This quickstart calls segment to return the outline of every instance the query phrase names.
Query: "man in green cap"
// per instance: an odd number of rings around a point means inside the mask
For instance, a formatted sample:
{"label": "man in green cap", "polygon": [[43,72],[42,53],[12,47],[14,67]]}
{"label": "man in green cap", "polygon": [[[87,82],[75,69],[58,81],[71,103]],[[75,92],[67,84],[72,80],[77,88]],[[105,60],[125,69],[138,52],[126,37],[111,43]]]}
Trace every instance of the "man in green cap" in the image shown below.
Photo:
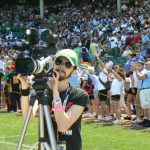
{"label": "man in green cap", "polygon": [[[69,83],[69,79],[70,77],[74,72],[77,68],[78,64],[78,59],[76,54],[73,50],[67,49],[57,52],[54,61],[54,72],[51,79],[48,81],[49,91],[49,95],[50,95],[49,99],[50,113],[53,117],[52,118],[56,140],[57,142],[62,143],[66,146],[66,150],[82,150],[82,142],[80,133],[81,129],[81,120],[83,111],[87,109],[88,99],[88,94],[83,90],[75,87],[71,87]],[[29,104],[29,93],[25,92],[29,90],[29,85],[25,77],[18,75],[18,79],[21,81],[22,89],[22,111],[24,118],[26,115],[28,110]],[[38,105],[34,105],[33,112],[33,116],[35,116],[36,112],[38,109]],[[45,129],[45,139],[47,139],[46,134],[47,136],[47,129]]]}

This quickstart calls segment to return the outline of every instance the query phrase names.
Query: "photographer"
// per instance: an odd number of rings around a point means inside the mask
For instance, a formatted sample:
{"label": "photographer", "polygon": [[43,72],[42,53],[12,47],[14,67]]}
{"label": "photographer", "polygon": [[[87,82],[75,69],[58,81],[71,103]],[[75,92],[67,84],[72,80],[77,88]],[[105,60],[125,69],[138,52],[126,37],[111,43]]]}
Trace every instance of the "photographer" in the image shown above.
{"label": "photographer", "polygon": [[[81,129],[81,120],[83,111],[87,108],[88,100],[88,94],[84,91],[81,89],[75,87],[71,87],[69,83],[69,79],[73,72],[77,69],[78,63],[77,54],[76,56],[75,52],[69,49],[65,49],[60,51],[56,53],[56,56],[54,62],[54,69],[53,67],[54,72],[51,79],[48,82],[49,91],[50,97],[49,105],[52,118],[53,124],[56,140],[58,143],[62,142],[62,143],[66,142],[66,150],[81,150],[82,148],[82,142],[80,133]],[[27,78],[20,75],[18,75],[18,79],[21,81],[22,89],[22,107],[23,117],[25,117],[27,113],[29,105],[29,91],[29,85],[26,80]],[[32,116],[36,116],[35,115],[38,109],[38,106],[36,102],[35,103],[33,107],[33,112]],[[46,129],[45,130],[45,138],[47,136]]]}

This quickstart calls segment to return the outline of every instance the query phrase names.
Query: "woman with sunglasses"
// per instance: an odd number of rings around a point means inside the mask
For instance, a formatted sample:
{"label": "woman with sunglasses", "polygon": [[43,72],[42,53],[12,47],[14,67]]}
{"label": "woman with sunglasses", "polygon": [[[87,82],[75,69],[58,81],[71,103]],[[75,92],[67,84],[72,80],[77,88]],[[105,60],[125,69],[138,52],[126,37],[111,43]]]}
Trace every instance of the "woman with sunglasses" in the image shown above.
{"label": "woman with sunglasses", "polygon": [[[50,102],[49,100],[50,113],[52,117],[53,115],[52,120],[54,129],[56,140],[59,143],[66,143],[66,150],[81,150],[82,148],[82,142],[80,133],[81,129],[81,122],[82,114],[85,109],[87,109],[88,99],[88,94],[83,90],[76,87],[72,87],[69,83],[69,79],[72,74],[76,70],[78,65],[78,61],[77,56],[75,52],[69,49],[65,49],[60,51],[56,53],[56,56],[54,60],[54,66],[53,68],[54,72],[51,78],[48,82],[49,92],[50,97],[49,98]],[[24,118],[26,115],[28,110],[29,104],[29,95],[23,92],[22,95],[22,107],[23,105],[22,111]],[[18,78],[21,82],[22,87],[22,91],[27,91],[25,90],[29,89],[29,85],[25,79],[25,78],[19,75],[18,74]],[[35,116],[36,112],[38,109],[38,105],[34,105],[33,112],[33,116]],[[47,131],[45,128],[45,140],[47,137]]]}

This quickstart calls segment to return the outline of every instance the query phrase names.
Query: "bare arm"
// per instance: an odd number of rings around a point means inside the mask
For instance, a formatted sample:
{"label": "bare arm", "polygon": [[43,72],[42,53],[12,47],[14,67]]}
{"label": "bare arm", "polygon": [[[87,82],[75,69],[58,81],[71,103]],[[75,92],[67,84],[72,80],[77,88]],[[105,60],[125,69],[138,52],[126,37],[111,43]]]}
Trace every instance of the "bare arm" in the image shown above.
{"label": "bare arm", "polygon": [[[76,105],[72,105],[68,111],[66,112],[62,109],[58,111],[54,111],[54,113],[56,121],[58,128],[58,129],[60,132],[64,132],[68,130],[72,125],[73,124],[74,124],[81,115],[84,110],[84,107],[82,106]],[[54,109],[61,108],[63,107],[62,102],[57,103],[56,100],[57,99],[61,98],[60,97],[58,89],[58,80],[59,76],[57,72],[57,77],[53,76],[53,86],[48,83],[52,88],[53,92],[53,99]]]}
{"label": "bare arm", "polygon": [[[21,96],[21,102],[22,112],[23,118],[25,118],[28,112],[29,106],[29,96]],[[24,90],[29,88],[29,83],[28,85],[27,77],[24,77],[20,75],[19,75],[16,77],[20,80],[21,84],[21,88]],[[38,109],[38,104],[36,101],[35,104],[33,106],[33,112],[30,119],[34,117]]]}
{"label": "bare arm", "polygon": [[140,74],[139,70],[138,69],[135,65],[132,65],[132,66],[136,73],[137,78],[140,80],[145,80],[147,78],[146,75],[144,75]]}
{"label": "bare arm", "polygon": [[136,75],[139,80],[145,80],[147,78],[146,75],[141,75],[137,69],[136,71]]}
{"label": "bare arm", "polygon": [[109,79],[113,80],[115,78],[111,76],[105,68],[103,70],[101,67],[101,71],[103,71],[103,72]]}
{"label": "bare arm", "polygon": [[98,59],[99,67],[103,69],[104,68],[105,68],[104,64],[100,58],[100,55],[102,54],[98,54],[97,56],[96,54],[97,61]]}

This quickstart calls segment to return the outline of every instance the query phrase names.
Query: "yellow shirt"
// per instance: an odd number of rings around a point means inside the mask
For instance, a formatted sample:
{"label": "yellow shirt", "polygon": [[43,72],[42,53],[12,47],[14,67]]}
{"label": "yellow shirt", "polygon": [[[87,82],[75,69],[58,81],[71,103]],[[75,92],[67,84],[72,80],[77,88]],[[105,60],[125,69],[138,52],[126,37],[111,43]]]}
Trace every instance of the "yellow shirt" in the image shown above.
{"label": "yellow shirt", "polygon": [[98,51],[98,44],[94,43],[91,43],[90,48],[91,54],[94,56],[96,56]]}

